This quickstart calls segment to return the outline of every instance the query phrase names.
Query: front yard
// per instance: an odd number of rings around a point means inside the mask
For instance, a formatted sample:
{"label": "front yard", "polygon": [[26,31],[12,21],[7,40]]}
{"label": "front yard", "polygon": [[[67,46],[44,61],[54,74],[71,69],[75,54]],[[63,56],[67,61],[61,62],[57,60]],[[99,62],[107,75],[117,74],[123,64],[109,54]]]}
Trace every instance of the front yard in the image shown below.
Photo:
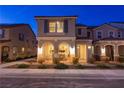
{"label": "front yard", "polygon": [[33,61],[29,60],[31,61],[28,61],[21,63],[18,64],[18,61],[17,64],[10,65],[3,68],[8,68],[12,69],[10,68],[25,69],[124,69],[124,63],[105,63],[99,62],[92,64],[83,64],[79,63],[73,64],[66,64],[62,62],[58,63],[54,64],[56,63],[52,64],[38,63],[38,62],[31,60]]}

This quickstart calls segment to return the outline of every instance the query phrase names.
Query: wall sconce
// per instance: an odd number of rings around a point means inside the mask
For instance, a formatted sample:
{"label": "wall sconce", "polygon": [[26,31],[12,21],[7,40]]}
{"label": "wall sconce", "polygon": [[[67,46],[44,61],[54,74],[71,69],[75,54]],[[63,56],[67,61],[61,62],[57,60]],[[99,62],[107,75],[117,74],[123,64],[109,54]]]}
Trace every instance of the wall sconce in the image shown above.
{"label": "wall sconce", "polygon": [[101,55],[104,56],[105,56],[105,48],[101,48]]}
{"label": "wall sconce", "polygon": [[38,56],[40,53],[41,55],[43,51],[42,47],[38,47]]}
{"label": "wall sconce", "polygon": [[75,55],[75,47],[73,46],[74,47],[70,46],[70,53],[71,55]]}
{"label": "wall sconce", "polygon": [[91,46],[88,46],[88,49],[91,49]]}

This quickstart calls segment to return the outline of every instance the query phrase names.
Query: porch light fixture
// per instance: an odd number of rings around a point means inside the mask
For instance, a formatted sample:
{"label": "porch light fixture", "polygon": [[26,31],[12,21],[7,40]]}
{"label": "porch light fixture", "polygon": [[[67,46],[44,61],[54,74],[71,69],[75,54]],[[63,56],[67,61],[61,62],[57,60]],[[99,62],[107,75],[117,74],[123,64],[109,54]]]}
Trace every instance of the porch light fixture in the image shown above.
{"label": "porch light fixture", "polygon": [[42,54],[42,50],[43,51],[42,47],[38,47],[38,55]]}
{"label": "porch light fixture", "polygon": [[91,49],[91,46],[88,46],[88,49]]}
{"label": "porch light fixture", "polygon": [[71,47],[70,45],[70,53],[71,55],[75,55],[75,47]]}
{"label": "porch light fixture", "polygon": [[23,48],[22,46],[22,52],[26,51],[25,50],[24,46]]}
{"label": "porch light fixture", "polygon": [[105,48],[103,48],[105,47],[101,48],[101,55],[104,56],[105,56]]}

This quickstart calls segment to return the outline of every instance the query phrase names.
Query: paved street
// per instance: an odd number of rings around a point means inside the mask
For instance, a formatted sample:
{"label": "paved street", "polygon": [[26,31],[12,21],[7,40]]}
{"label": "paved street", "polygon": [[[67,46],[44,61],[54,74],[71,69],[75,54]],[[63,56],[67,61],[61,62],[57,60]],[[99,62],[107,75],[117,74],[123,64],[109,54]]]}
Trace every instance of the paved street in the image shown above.
{"label": "paved street", "polygon": [[[124,70],[122,69],[115,70],[97,69],[68,69],[64,70],[50,69],[13,69],[3,68],[11,64],[17,64],[17,62],[12,62],[14,63],[2,64],[0,66],[0,87],[3,88],[90,88],[88,87],[95,88],[124,88]],[[20,62],[19,62],[20,64],[22,63]]]}
{"label": "paved street", "polygon": [[[41,70],[31,69],[27,70],[23,69],[1,69],[0,78],[0,87],[3,88],[39,88],[75,88],[90,88],[88,87],[95,88],[109,88],[107,87],[114,88],[123,88],[124,86],[124,71],[122,70],[56,70],[52,69],[46,70],[47,69]],[[6,73],[3,73],[4,72]]]}
{"label": "paved street", "polygon": [[40,77],[42,78],[0,78],[0,87],[2,88],[6,88],[4,87],[9,88],[124,88],[124,79],[85,79],[81,78],[83,79],[79,78],[44,78]]}

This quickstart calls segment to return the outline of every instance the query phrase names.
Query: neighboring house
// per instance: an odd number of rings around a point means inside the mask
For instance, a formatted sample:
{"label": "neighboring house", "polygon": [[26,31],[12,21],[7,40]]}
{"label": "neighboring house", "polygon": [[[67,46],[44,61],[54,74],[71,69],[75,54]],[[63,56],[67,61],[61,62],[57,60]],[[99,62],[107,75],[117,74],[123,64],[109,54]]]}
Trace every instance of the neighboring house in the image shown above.
{"label": "neighboring house", "polygon": [[93,37],[94,44],[93,42],[94,46],[94,55],[95,55],[97,60],[103,60],[107,59],[111,61],[117,61],[119,57],[124,57],[124,24],[120,23],[107,23],[109,24],[104,24],[100,26],[93,29],[93,33],[94,37],[93,35],[94,39]]}
{"label": "neighboring house", "polygon": [[[78,24],[77,26],[76,23],[77,16],[35,16],[36,22],[37,20],[38,28],[38,61],[42,60],[43,59],[50,60],[54,57],[58,57],[58,55],[61,59],[62,60],[68,60],[66,61],[71,62],[70,59],[71,61],[73,57],[79,57],[80,61],[86,63],[92,56],[92,39],[91,39],[86,26]],[[89,35],[89,37],[87,36]]]}
{"label": "neighboring house", "polygon": [[27,24],[0,24],[0,62],[2,62],[6,60],[7,59],[11,60],[15,60],[19,57],[36,56],[36,51],[37,53],[36,48],[37,50],[36,45],[36,39],[35,35],[32,30],[30,26]]}

